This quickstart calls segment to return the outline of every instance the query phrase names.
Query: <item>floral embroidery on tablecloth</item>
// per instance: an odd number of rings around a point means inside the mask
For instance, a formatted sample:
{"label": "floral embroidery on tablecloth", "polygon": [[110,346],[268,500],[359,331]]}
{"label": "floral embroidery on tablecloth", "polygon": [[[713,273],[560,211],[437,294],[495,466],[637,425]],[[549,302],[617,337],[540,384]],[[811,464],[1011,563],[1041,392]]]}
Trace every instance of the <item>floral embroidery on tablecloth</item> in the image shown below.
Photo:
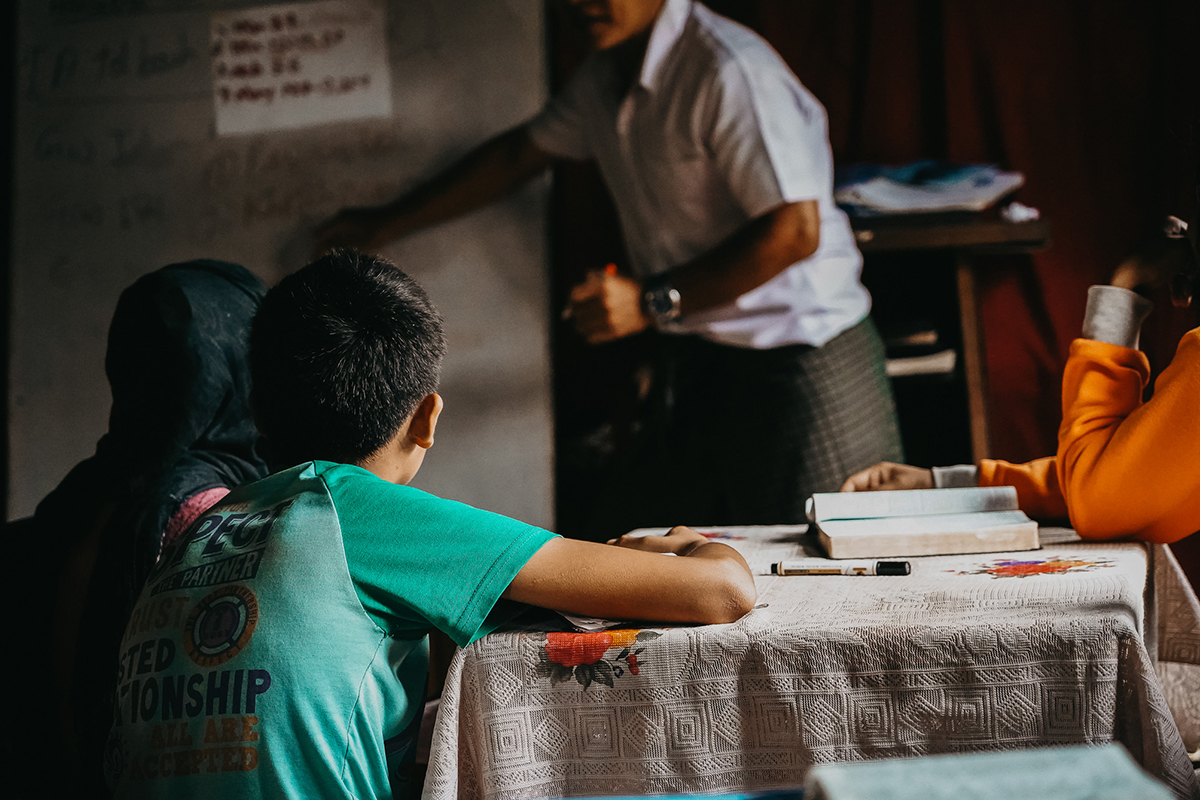
{"label": "floral embroidery on tablecloth", "polygon": [[[537,673],[541,678],[549,678],[552,686],[574,679],[586,690],[594,681],[614,688],[615,681],[627,675],[637,675],[646,664],[638,659],[644,648],[638,644],[658,638],[661,634],[654,631],[637,629],[613,630],[581,633],[571,632],[549,632],[539,654]],[[612,658],[608,657],[611,650],[619,650]]]}
{"label": "floral embroidery on tablecloth", "polygon": [[1090,572],[1100,568],[1116,566],[1113,561],[1105,559],[1093,559],[1087,560],[1056,557],[1047,557],[1032,559],[1015,559],[1009,558],[999,559],[971,570],[946,570],[956,575],[977,575],[986,574],[996,578],[1016,577],[1021,578],[1037,575],[1050,575],[1085,572]]}

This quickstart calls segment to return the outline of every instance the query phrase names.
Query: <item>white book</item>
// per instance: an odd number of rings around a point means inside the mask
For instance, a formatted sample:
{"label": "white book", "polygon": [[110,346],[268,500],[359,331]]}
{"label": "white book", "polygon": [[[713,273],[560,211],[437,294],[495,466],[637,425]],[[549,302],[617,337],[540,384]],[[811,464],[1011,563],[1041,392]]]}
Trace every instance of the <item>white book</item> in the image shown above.
{"label": "white book", "polygon": [[819,541],[831,558],[880,558],[1030,550],[1039,548],[1038,525],[1021,511],[1013,510],[912,516],[900,516],[865,519],[824,520],[817,523]]}
{"label": "white book", "polygon": [[887,517],[924,516],[943,514],[962,514],[975,512],[1016,511],[1018,507],[1016,488],[1009,486],[920,490],[834,493],[817,493],[808,499],[806,509],[809,521],[817,523],[827,520],[864,519]]}

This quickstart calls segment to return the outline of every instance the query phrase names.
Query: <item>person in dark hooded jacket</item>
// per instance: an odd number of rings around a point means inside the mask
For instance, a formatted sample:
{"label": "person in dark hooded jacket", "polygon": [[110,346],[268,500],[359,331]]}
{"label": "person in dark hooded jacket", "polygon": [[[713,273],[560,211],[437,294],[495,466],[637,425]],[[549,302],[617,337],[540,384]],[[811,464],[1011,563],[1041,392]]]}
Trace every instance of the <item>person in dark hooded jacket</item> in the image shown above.
{"label": "person in dark hooded jacket", "polygon": [[103,748],[112,719],[118,646],[134,602],[163,545],[232,488],[268,474],[249,404],[248,334],[251,321],[265,290],[260,280],[238,264],[199,259],[169,266],[143,276],[121,294],[109,332],[105,366],[113,397],[108,431],[99,441],[94,455],[78,464],[38,506],[34,517],[8,525],[6,546],[25,568],[10,586],[17,602],[53,598],[53,616],[18,614],[22,637],[42,668],[34,691],[16,693],[14,718],[30,722],[19,734],[10,732],[8,748],[31,781],[28,797],[94,797],[108,794],[103,777]]}

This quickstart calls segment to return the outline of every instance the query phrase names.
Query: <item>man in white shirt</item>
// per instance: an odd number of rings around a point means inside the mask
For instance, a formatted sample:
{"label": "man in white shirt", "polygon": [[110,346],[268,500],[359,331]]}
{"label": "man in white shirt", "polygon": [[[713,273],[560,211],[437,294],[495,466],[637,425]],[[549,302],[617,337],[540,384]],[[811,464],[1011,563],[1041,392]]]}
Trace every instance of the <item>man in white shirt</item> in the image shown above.
{"label": "man in white shirt", "polygon": [[663,514],[680,513],[702,524],[801,521],[805,497],[813,491],[834,491],[850,473],[901,452],[879,339],[869,321],[870,297],[860,282],[861,262],[847,219],[832,201],[832,164],[824,109],[760,36],[690,0],[567,0],[586,26],[596,51],[538,117],[486,143],[441,175],[382,208],[345,210],[318,231],[320,244],[375,247],[498,198],[560,159],[595,159],[616,202],[634,275],[597,272],[572,290],[569,311],[580,334],[597,344],[657,327],[671,352],[673,402],[659,471],[672,477],[657,488]]}

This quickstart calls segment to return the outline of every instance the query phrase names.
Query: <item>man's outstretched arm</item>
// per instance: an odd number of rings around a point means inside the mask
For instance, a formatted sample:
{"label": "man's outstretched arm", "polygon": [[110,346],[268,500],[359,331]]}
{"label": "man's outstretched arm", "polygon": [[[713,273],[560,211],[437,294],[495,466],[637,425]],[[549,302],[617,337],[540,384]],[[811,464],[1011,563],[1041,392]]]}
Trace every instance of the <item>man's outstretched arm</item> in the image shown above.
{"label": "man's outstretched arm", "polygon": [[339,246],[353,247],[369,251],[376,250],[389,242],[426,227],[458,217],[503,197],[550,166],[555,157],[538,148],[522,124],[485,142],[444,171],[385,205],[344,209],[319,227],[313,235],[318,253]]}

